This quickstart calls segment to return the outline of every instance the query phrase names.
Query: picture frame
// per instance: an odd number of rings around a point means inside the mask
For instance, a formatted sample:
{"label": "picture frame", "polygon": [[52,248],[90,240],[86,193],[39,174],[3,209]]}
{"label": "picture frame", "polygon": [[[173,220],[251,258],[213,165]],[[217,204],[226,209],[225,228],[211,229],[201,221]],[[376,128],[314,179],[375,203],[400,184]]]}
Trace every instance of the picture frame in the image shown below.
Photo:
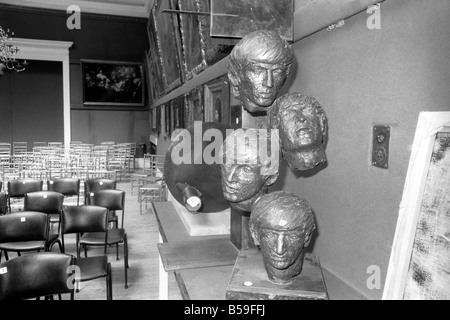
{"label": "picture frame", "polygon": [[234,105],[233,104],[230,108],[230,125],[232,129],[238,129],[242,128],[242,105],[238,104]]}
{"label": "picture frame", "polygon": [[[201,32],[199,16],[194,14],[180,14],[179,17],[180,21],[181,39],[183,50],[183,67],[186,81],[191,79],[202,71],[206,69],[207,65],[205,54],[205,43],[201,36]],[[199,5],[198,0],[178,0],[178,6],[180,10],[194,12],[199,12]]]}
{"label": "picture frame", "polygon": [[148,55],[149,79],[153,82],[148,85],[152,87],[153,100],[156,101],[165,94],[165,87],[164,83],[161,58],[159,52],[159,47],[158,38],[156,32],[156,23],[153,11],[156,10],[155,5],[154,5],[150,13],[149,18],[147,25],[147,30],[149,41],[149,49],[147,55]]}
{"label": "picture frame", "polygon": [[[226,57],[230,54],[234,46],[233,44],[227,43],[216,43],[211,36],[211,20],[210,16],[204,16],[202,15],[198,17],[200,24],[200,30],[202,42],[204,46],[205,55],[205,59],[208,66],[212,66]],[[197,0],[199,12],[203,12],[210,13],[211,9],[210,0]]]}
{"label": "picture frame", "polygon": [[204,122],[204,97],[203,95],[204,91],[202,85],[193,89],[187,93],[185,95],[186,112],[185,119],[186,119],[185,124],[186,128],[193,126],[195,121]]}
{"label": "picture frame", "polygon": [[246,35],[254,31],[261,30],[272,30],[277,32],[283,39],[294,42],[294,0],[279,0],[275,1],[265,0],[229,0],[225,1],[217,0],[211,0],[211,37],[236,39],[236,42]]}
{"label": "picture frame", "polygon": [[86,106],[110,106],[145,107],[145,80],[144,63],[138,62],[106,61],[81,59],[81,66],[82,70],[83,104]]}
{"label": "picture frame", "polygon": [[184,129],[185,127],[185,118],[184,120],[185,114],[185,105],[184,101],[185,101],[183,97],[178,97],[174,99],[173,98],[172,102],[173,120],[174,118],[173,124],[173,128],[174,130],[179,129]]}
{"label": "picture frame", "polygon": [[162,0],[154,5],[152,12],[155,23],[155,27],[158,45],[158,49],[162,67],[162,76],[164,83],[166,94],[178,87],[184,82],[184,75],[182,71],[182,52],[180,31],[177,16],[169,13],[163,12],[163,10],[172,10],[176,9],[176,5],[175,0]]}
{"label": "picture frame", "polygon": [[172,121],[171,106],[171,102],[169,102],[164,105],[165,127],[165,135],[166,137],[170,137],[172,132]]}
{"label": "picture frame", "polygon": [[205,122],[216,122],[226,124],[228,125],[230,122],[230,93],[228,77],[224,76],[216,79],[205,84],[204,88]]}
{"label": "picture frame", "polygon": [[[447,214],[450,210],[450,196],[448,190],[448,182],[450,178],[450,112],[421,112],[419,116],[402,197],[394,239],[383,294],[383,300],[398,300],[409,299],[416,300],[429,299],[446,300],[450,298],[448,291],[448,269],[450,253],[449,237],[450,231],[450,218]],[[447,261],[441,259],[446,257]]]}
{"label": "picture frame", "polygon": [[158,106],[157,108],[156,106],[156,131],[159,137],[160,133],[161,135],[162,129],[162,106]]}

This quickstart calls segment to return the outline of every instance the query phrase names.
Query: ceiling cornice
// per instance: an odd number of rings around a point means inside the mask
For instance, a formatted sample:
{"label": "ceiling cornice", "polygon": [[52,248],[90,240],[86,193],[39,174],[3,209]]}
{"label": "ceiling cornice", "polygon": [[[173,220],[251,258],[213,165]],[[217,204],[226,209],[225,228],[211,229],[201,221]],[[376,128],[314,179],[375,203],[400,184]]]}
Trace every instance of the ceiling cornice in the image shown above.
{"label": "ceiling cornice", "polygon": [[67,12],[67,8],[72,5],[76,5],[79,6],[82,13],[92,13],[106,15],[122,16],[140,18],[148,18],[153,1],[151,0],[146,1],[145,5],[141,6],[126,5],[106,3],[91,1],[63,0],[0,0],[0,4],[4,4],[17,6],[21,6],[33,8],[38,8],[55,10]]}

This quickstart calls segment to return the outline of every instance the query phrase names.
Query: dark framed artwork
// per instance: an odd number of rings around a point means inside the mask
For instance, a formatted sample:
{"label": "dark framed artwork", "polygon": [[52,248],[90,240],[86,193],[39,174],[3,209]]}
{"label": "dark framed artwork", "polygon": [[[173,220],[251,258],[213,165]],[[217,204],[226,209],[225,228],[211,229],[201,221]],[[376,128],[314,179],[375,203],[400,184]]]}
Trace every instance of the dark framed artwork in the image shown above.
{"label": "dark framed artwork", "polygon": [[172,132],[173,127],[173,123],[172,106],[171,108],[172,102],[169,102],[164,105],[165,127],[165,135],[166,137],[170,137]]}
{"label": "dark framed artwork", "polygon": [[185,118],[184,120],[185,114],[185,107],[184,98],[182,97],[177,97],[179,98],[175,98],[172,102],[172,108],[174,121],[173,128],[174,130],[179,129],[184,129],[185,127]]}
{"label": "dark framed artwork", "polygon": [[162,120],[162,106],[158,106],[157,108],[156,106],[156,131],[158,135],[161,134],[162,130],[162,124],[161,126]]}
{"label": "dark framed artwork", "polygon": [[224,76],[216,79],[212,81],[205,84],[204,92],[205,102],[204,104],[205,108],[205,122],[216,122],[223,123],[228,125],[230,122],[230,91],[229,86],[228,77]]}
{"label": "dark framed artwork", "polygon": [[[208,66],[211,66],[223,59],[229,55],[234,46],[229,44],[221,44],[214,42],[211,36],[211,25],[210,16],[199,15],[201,37],[204,44],[205,55],[205,59]],[[197,0],[199,11],[209,13],[211,12],[210,0]]]}
{"label": "dark framed artwork", "polygon": [[163,10],[174,10],[176,7],[175,0],[162,0],[159,5],[155,4],[153,11],[155,22],[156,20],[156,31],[158,42],[158,46],[162,67],[162,75],[164,80],[165,90],[166,94],[182,84],[184,76],[181,68],[182,62],[182,57],[181,38],[177,16],[170,13],[163,12]]}
{"label": "dark framed artwork", "polygon": [[92,60],[81,60],[83,87],[83,104],[87,106],[120,106],[145,107],[144,70],[144,63]]}
{"label": "dark framed artwork", "polygon": [[[202,71],[208,66],[205,57],[205,43],[201,36],[199,16],[194,14],[179,14],[181,35],[183,50],[183,67],[186,79],[187,80],[191,79]],[[199,12],[199,5],[197,0],[178,0],[178,5],[180,10],[194,12]]]}
{"label": "dark framed artwork", "polygon": [[235,105],[232,105],[230,108],[230,125],[232,129],[237,129],[242,128],[242,106],[239,104]]}
{"label": "dark framed artwork", "polygon": [[154,91],[153,92],[154,100],[157,100],[165,94],[165,89],[162,69],[161,58],[159,52],[159,47],[158,38],[156,32],[156,22],[154,18],[153,10],[155,10],[154,6],[150,14],[147,26],[147,30],[149,41],[148,59],[149,61],[149,78],[152,83],[150,84]]}
{"label": "dark framed artwork", "polygon": [[293,41],[294,0],[229,0],[225,1],[221,0],[211,0],[211,36],[215,37],[232,38],[239,39],[254,31],[261,30],[273,30],[280,34],[280,36],[288,41]]}
{"label": "dark framed artwork", "polygon": [[203,92],[204,92],[202,85],[185,94],[185,104],[186,114],[185,119],[186,119],[185,123],[186,129],[194,125],[194,121],[199,121],[204,122],[204,108],[203,110],[204,102]]}

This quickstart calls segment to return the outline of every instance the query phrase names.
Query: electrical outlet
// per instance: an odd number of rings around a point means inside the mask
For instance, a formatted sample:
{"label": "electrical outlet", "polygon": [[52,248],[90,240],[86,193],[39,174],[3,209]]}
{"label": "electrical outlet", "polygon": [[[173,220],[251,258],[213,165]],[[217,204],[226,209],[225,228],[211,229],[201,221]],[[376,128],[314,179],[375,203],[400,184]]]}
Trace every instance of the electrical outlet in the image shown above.
{"label": "electrical outlet", "polygon": [[389,167],[389,153],[390,131],[390,126],[373,126],[373,134],[372,157],[372,165],[379,168],[388,169]]}

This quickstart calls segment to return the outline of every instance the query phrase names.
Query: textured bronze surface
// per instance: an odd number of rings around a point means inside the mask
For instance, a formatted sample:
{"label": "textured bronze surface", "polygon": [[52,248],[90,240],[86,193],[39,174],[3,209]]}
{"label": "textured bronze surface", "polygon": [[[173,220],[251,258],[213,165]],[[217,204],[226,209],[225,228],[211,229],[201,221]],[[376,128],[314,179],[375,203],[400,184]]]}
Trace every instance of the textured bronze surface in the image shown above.
{"label": "textured bronze surface", "polygon": [[251,234],[256,244],[260,246],[266,271],[270,280],[275,283],[283,284],[290,283],[295,277],[301,273],[303,261],[303,249],[308,246],[313,232],[315,229],[315,224],[313,214],[308,202],[293,194],[282,191],[278,191],[263,196],[255,203],[250,216],[249,226]]}
{"label": "textured bronze surface", "polygon": [[232,50],[228,67],[228,75],[231,83],[233,95],[240,100],[245,109],[250,113],[267,112],[267,108],[270,107],[277,97],[280,89],[285,82],[291,71],[294,59],[292,48],[287,41],[283,39],[276,32],[264,30],[259,30],[246,35]]}
{"label": "textured bronze surface", "polygon": [[[271,164],[268,158],[264,159],[260,156],[259,147],[260,131],[253,129],[241,129],[234,132],[228,136],[223,145],[223,153],[224,157],[221,165],[222,177],[222,187],[224,196],[230,203],[233,208],[240,211],[249,212],[254,201],[267,192],[268,187],[274,183],[278,177],[278,165],[269,172],[265,173],[265,169],[270,168]],[[270,152],[277,152],[276,158],[278,162],[279,150],[270,150]],[[272,147],[270,141],[268,140],[267,147]],[[269,140],[270,133],[266,138]],[[235,147],[230,149],[230,145]]]}
{"label": "textured bronze surface", "polygon": [[271,108],[268,115],[269,127],[273,129],[279,129],[282,153],[290,168],[295,171],[302,171],[311,169],[327,161],[325,149],[328,138],[328,123],[326,115],[323,109],[315,98],[298,93],[288,93],[277,99]]}

